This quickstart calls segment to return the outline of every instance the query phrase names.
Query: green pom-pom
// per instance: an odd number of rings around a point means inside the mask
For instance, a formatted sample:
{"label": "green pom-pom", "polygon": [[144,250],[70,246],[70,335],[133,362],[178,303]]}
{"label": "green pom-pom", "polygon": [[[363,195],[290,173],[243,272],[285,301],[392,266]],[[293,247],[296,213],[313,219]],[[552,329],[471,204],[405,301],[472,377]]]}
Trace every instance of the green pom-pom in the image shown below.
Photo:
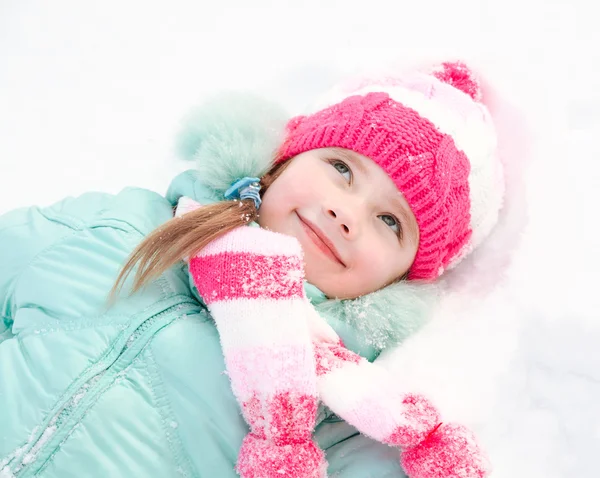
{"label": "green pom-pom", "polygon": [[275,152],[282,142],[285,134],[285,126],[289,117],[283,109],[274,103],[249,93],[228,93],[212,98],[190,114],[185,121],[184,126],[177,139],[177,150],[184,159],[195,160],[201,182],[221,195],[235,180],[248,176],[262,177],[272,164]]}

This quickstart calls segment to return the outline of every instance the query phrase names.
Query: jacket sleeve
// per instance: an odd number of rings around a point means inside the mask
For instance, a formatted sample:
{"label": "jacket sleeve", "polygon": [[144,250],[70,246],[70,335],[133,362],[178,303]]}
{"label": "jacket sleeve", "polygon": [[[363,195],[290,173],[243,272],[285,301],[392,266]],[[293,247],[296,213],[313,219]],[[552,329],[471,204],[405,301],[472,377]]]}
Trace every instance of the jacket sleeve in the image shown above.
{"label": "jacket sleeve", "polygon": [[57,203],[47,207],[27,207],[14,210],[0,216],[0,342],[10,337],[15,309],[15,290],[21,275],[40,254],[86,227],[90,221],[111,206],[116,196],[111,194],[91,192],[75,198],[71,197],[66,198]]}
{"label": "jacket sleeve", "polygon": [[[0,217],[0,314],[1,320],[0,339],[10,337],[10,328],[14,334],[17,323],[27,327],[27,322],[18,321],[16,315],[21,306],[28,310],[27,317],[36,309],[52,319],[52,314],[64,319],[94,312],[100,303],[104,304],[110,285],[129,254],[144,236],[173,216],[173,206],[158,193],[143,188],[126,188],[117,194],[90,192],[75,198],[69,197],[49,207],[31,207],[14,210]],[[57,308],[52,311],[45,310],[48,303]],[[58,300],[56,293],[65,295]]]}

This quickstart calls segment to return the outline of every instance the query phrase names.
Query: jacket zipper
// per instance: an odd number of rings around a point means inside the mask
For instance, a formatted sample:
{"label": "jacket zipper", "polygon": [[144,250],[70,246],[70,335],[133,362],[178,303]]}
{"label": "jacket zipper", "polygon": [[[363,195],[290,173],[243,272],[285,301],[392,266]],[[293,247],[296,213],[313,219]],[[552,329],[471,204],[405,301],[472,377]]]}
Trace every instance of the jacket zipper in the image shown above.
{"label": "jacket zipper", "polygon": [[[40,426],[36,427],[31,434],[26,444],[16,450],[0,462],[0,478],[17,478],[23,474],[30,475],[29,468],[36,460],[47,444],[53,440],[62,426],[78,408],[78,404],[92,391],[91,397],[103,392],[126,374],[128,367],[124,368],[115,374],[114,378],[107,387],[100,389],[96,387],[104,376],[119,360],[128,351],[133,348],[137,341],[163,317],[176,310],[181,310],[181,316],[185,316],[185,311],[199,304],[191,300],[172,305],[162,311],[146,319],[133,330],[123,344],[118,354],[107,363],[103,356],[95,365],[101,364],[82,385],[78,387],[46,423],[42,432]],[[68,438],[75,428],[71,427],[64,436],[60,444]],[[138,348],[141,353],[147,343]],[[39,467],[43,468],[48,460]],[[175,316],[173,320],[180,318]]]}

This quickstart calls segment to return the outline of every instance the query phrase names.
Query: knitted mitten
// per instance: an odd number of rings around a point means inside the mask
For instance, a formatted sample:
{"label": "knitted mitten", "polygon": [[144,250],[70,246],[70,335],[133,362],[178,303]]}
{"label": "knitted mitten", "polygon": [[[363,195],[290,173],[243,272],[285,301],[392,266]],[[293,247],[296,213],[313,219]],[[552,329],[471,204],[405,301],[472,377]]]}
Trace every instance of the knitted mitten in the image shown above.
{"label": "knitted mitten", "polygon": [[410,478],[483,478],[489,475],[490,466],[487,458],[478,445],[472,432],[462,425],[442,423],[438,411],[424,396],[401,391],[393,377],[386,370],[348,350],[339,342],[316,342],[315,347],[318,381],[319,397],[333,412],[365,434],[381,442],[400,447],[402,451],[401,464]]}
{"label": "knitted mitten", "polygon": [[326,476],[326,462],[323,453],[311,439],[317,412],[316,379],[314,354],[305,317],[309,304],[304,294],[302,256],[300,245],[294,238],[252,227],[240,227],[211,243],[189,261],[189,268],[197,288],[210,310],[219,332],[226,364],[233,390],[251,431],[244,440],[238,458],[237,471],[244,478],[269,478],[273,477],[320,478]]}

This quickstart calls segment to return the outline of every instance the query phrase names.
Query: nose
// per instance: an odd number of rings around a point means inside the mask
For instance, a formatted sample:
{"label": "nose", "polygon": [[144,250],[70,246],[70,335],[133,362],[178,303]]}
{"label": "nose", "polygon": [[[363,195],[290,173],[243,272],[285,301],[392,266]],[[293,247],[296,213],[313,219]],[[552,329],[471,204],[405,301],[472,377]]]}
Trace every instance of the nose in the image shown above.
{"label": "nose", "polygon": [[335,222],[340,229],[343,236],[350,238],[354,237],[358,232],[358,222],[349,207],[345,208],[341,207],[331,207],[326,209],[326,215]]}

